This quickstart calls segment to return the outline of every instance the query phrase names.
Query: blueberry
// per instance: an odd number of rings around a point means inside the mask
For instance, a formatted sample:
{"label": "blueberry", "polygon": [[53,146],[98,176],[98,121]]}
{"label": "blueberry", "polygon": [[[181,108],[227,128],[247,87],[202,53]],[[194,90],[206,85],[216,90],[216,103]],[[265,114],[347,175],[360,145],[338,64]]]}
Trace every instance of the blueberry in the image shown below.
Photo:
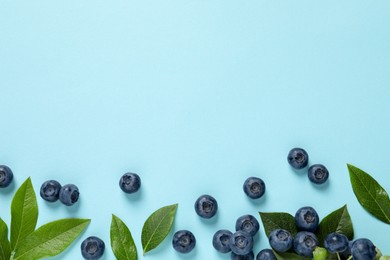
{"label": "blueberry", "polygon": [[96,260],[101,258],[104,253],[105,247],[105,245],[103,241],[99,238],[94,236],[90,236],[83,241],[81,245],[81,252],[84,259],[91,260]]}
{"label": "blueberry", "polygon": [[126,173],[120,178],[119,185],[123,192],[130,194],[138,191],[141,185],[141,180],[138,174],[129,172],[127,173]]}
{"label": "blueberry", "polygon": [[243,255],[238,255],[233,252],[231,254],[231,260],[254,260],[254,254],[252,250],[249,254]]}
{"label": "blueberry", "polygon": [[238,231],[241,230],[246,232],[253,236],[259,231],[259,223],[255,217],[251,215],[243,215],[237,219],[235,227],[237,232]]}
{"label": "blueberry", "polygon": [[308,164],[309,158],[307,153],[304,149],[300,148],[293,148],[289,153],[287,158],[288,162],[292,167],[296,169],[300,169],[305,168]]}
{"label": "blueberry", "polygon": [[172,244],[174,249],[180,253],[186,254],[187,253],[191,252],[194,248],[196,244],[196,240],[192,232],[191,232],[187,230],[180,230],[175,233],[173,237]]}
{"label": "blueberry", "polygon": [[275,251],[280,252],[285,252],[292,248],[293,243],[293,239],[291,233],[286,230],[282,229],[274,229],[270,234],[269,238],[269,242],[271,246]]}
{"label": "blueberry", "polygon": [[349,246],[349,242],[347,237],[345,235],[337,233],[331,233],[327,235],[324,242],[324,246],[328,251],[329,252],[334,254],[335,253],[340,253],[345,251],[348,250]]}
{"label": "blueberry", "polygon": [[308,177],[310,181],[316,184],[322,184],[326,182],[329,176],[329,173],[327,169],[324,165],[320,164],[315,164],[311,166],[310,166],[308,170]]}
{"label": "blueberry", "polygon": [[48,180],[43,183],[40,189],[40,195],[42,198],[43,199],[49,202],[54,202],[58,200],[59,198],[59,193],[61,189],[61,184],[58,182],[54,180]]}
{"label": "blueberry", "polygon": [[69,206],[73,205],[74,204],[78,201],[79,197],[79,191],[78,187],[72,184],[68,184],[61,187],[59,194],[59,199],[64,205]]}
{"label": "blueberry", "polygon": [[317,212],[311,207],[302,207],[296,212],[295,217],[295,223],[299,230],[304,231],[314,232],[317,228],[319,223],[319,218]]}
{"label": "blueberry", "polygon": [[8,186],[9,186],[13,179],[13,173],[11,169],[8,166],[4,165],[0,165],[0,188],[4,188]]}
{"label": "blueberry", "polygon": [[369,239],[363,238],[355,240],[352,244],[351,251],[352,256],[354,260],[371,260],[375,259],[376,253],[375,246]]}
{"label": "blueberry", "polygon": [[212,196],[208,195],[201,195],[196,201],[194,205],[195,210],[196,212],[200,217],[208,219],[214,217],[217,212],[218,208],[218,204],[216,200]]}
{"label": "blueberry", "polygon": [[260,251],[257,255],[256,260],[277,260],[277,259],[274,253],[271,249],[264,249]]}
{"label": "blueberry", "polygon": [[229,244],[230,239],[233,234],[228,230],[220,230],[216,232],[213,237],[213,247],[219,252],[223,253],[227,253],[231,251]]}
{"label": "blueberry", "polygon": [[231,236],[229,244],[231,249],[234,254],[242,256],[245,255],[249,254],[253,249],[253,240],[252,236],[248,233],[244,231],[237,231]]}
{"label": "blueberry", "polygon": [[310,232],[304,231],[299,231],[294,238],[293,242],[293,246],[296,253],[302,256],[309,257],[313,257],[313,252],[318,245],[318,240],[315,234]]}
{"label": "blueberry", "polygon": [[244,182],[243,187],[243,189],[246,195],[252,199],[256,199],[260,198],[264,195],[266,187],[264,182],[262,179],[255,177],[250,177]]}

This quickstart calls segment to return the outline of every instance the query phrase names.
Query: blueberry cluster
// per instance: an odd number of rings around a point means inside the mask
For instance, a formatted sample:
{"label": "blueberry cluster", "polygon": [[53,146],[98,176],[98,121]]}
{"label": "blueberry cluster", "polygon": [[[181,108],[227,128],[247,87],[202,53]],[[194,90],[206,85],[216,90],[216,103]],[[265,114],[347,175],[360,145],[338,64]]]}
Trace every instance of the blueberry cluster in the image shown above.
{"label": "blueberry cluster", "polygon": [[49,180],[44,182],[41,186],[40,190],[40,194],[41,198],[49,202],[55,202],[59,199],[63,204],[67,206],[71,206],[75,204],[79,199],[80,192],[77,186],[73,184],[68,184],[61,186],[61,185],[58,181],[54,180]]}

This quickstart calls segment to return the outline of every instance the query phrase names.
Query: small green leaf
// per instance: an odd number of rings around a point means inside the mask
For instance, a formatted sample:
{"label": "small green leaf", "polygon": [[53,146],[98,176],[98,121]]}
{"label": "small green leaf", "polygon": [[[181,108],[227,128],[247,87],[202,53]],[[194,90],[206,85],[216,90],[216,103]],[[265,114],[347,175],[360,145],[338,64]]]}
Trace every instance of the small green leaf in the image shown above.
{"label": "small green leaf", "polygon": [[49,257],[57,255],[63,251],[77,238],[90,222],[90,219],[62,219],[48,223],[42,226],[21,241],[15,251],[14,260],[31,260]]}
{"label": "small green leaf", "polygon": [[34,191],[31,180],[29,177],[20,187],[15,194],[11,204],[11,239],[10,237],[11,251],[12,251],[18,246],[19,242],[34,231],[37,223],[38,215],[38,209],[35,192]]}
{"label": "small green leaf", "polygon": [[378,259],[381,260],[390,260],[390,256],[382,256]]}
{"label": "small green leaf", "polygon": [[370,213],[375,217],[385,223],[390,224],[390,201],[388,193],[385,190],[376,180],[367,173],[360,169],[352,165],[347,164],[350,176],[350,180],[352,185],[353,190],[360,204]]}
{"label": "small green leaf", "polygon": [[273,212],[267,213],[263,212],[259,212],[267,237],[269,237],[270,233],[275,229],[284,229],[290,232],[292,236],[296,236],[295,235],[298,231],[296,226],[294,217],[291,215],[287,213],[281,212]]}
{"label": "small green leaf", "polygon": [[10,247],[10,243],[8,239],[8,228],[5,222],[0,218],[0,260],[7,260],[10,258],[11,252]]}
{"label": "small green leaf", "polygon": [[297,254],[288,252],[284,253],[281,253],[274,251],[274,253],[277,259],[280,260],[310,260],[313,258],[304,257]]}
{"label": "small green leaf", "polygon": [[166,237],[169,233],[173,225],[173,223],[178,204],[175,204],[163,207],[151,214],[144,224],[142,231],[141,241],[143,248],[143,252],[144,254],[153,249],[157,247]]}
{"label": "small green leaf", "polygon": [[130,231],[123,221],[116,216],[112,214],[112,219],[110,232],[111,244],[112,249],[117,259],[126,260],[137,260],[137,253],[136,246]]}
{"label": "small green leaf", "polygon": [[354,236],[354,232],[351,218],[347,209],[347,205],[344,206],[334,211],[325,217],[320,223],[316,233],[319,241],[319,245],[323,246],[324,240],[327,235],[334,232],[343,234],[350,240],[352,240]]}

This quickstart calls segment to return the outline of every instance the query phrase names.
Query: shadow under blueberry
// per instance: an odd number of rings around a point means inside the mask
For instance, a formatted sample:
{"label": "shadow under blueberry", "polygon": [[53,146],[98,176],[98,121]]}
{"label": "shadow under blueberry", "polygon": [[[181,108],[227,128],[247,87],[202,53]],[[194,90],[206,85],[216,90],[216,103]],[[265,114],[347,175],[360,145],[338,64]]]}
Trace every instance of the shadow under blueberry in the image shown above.
{"label": "shadow under blueberry", "polygon": [[212,218],[208,219],[200,217],[199,217],[201,222],[204,224],[209,225],[211,225],[216,224],[219,218],[219,209],[216,214],[216,216],[215,214]]}
{"label": "shadow under blueberry", "polygon": [[64,205],[66,208],[67,212],[71,213],[75,213],[78,212],[81,206],[80,205],[82,201],[80,197],[77,202],[74,204],[70,206],[66,206]]}
{"label": "shadow under blueberry", "polygon": [[126,198],[127,199],[130,201],[135,202],[140,202],[144,196],[144,192],[142,188],[142,186],[137,192],[130,194],[124,193],[123,191],[123,194]]}
{"label": "shadow under blueberry", "polygon": [[321,184],[316,184],[312,182],[310,182],[313,187],[318,190],[325,190],[329,188],[330,186],[330,181],[332,180],[328,179],[325,183]]}
{"label": "shadow under blueberry", "polygon": [[267,189],[266,191],[261,198],[256,199],[252,199],[248,197],[247,198],[253,206],[259,207],[257,206],[262,205],[266,203],[268,195],[267,194]]}
{"label": "shadow under blueberry", "polygon": [[15,181],[12,181],[9,185],[9,186],[4,188],[0,188],[0,194],[12,194],[14,191],[16,186]]}
{"label": "shadow under blueberry", "polygon": [[176,255],[178,255],[181,257],[179,258],[186,259],[194,259],[196,257],[198,249],[197,251],[198,244],[197,246],[196,244],[194,248],[191,252],[187,253],[183,254],[185,253],[180,253],[175,251]]}

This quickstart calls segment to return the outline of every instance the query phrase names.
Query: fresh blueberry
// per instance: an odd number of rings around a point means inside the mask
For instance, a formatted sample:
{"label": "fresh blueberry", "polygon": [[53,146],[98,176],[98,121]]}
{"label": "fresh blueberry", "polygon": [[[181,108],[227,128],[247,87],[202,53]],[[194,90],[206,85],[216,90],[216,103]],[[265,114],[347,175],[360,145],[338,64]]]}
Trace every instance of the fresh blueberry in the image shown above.
{"label": "fresh blueberry", "polygon": [[329,176],[329,173],[327,169],[324,165],[320,164],[315,164],[311,166],[310,166],[308,170],[308,177],[310,181],[316,184],[322,184],[326,182]]}
{"label": "fresh blueberry", "polygon": [[231,251],[229,244],[230,239],[233,234],[228,230],[220,230],[216,232],[213,237],[213,247],[219,252],[223,253],[227,253]]}
{"label": "fresh blueberry", "polygon": [[253,240],[252,236],[248,233],[244,231],[237,231],[231,236],[229,244],[231,249],[234,254],[242,256],[249,254],[253,249]]}
{"label": "fresh blueberry", "polygon": [[308,164],[309,158],[307,153],[304,149],[300,148],[293,148],[289,153],[287,159],[289,164],[295,169],[300,169],[305,168]]}
{"label": "fresh blueberry", "polygon": [[254,236],[259,230],[259,223],[255,217],[251,215],[243,215],[237,219],[235,227],[237,232],[238,231],[241,230],[246,232],[252,236]]}
{"label": "fresh blueberry", "polygon": [[348,244],[348,246],[346,250],[338,254],[341,256],[341,259],[349,259],[349,258],[351,255],[351,250],[353,241],[349,241]]}
{"label": "fresh blueberry", "polygon": [[11,169],[8,166],[4,165],[0,165],[0,188],[4,188],[8,186],[9,186],[13,179],[13,173]]}
{"label": "fresh blueberry", "polygon": [[196,212],[200,217],[208,219],[214,217],[217,212],[218,208],[218,204],[216,200],[212,196],[208,195],[201,195],[196,201],[194,205],[195,210]]}
{"label": "fresh blueberry", "polygon": [[79,191],[78,187],[72,184],[68,184],[61,187],[59,194],[59,199],[63,204],[67,206],[71,206],[77,202],[79,198]]}
{"label": "fresh blueberry", "polygon": [[119,185],[123,192],[130,194],[138,191],[141,185],[141,180],[138,174],[129,172],[127,173],[126,173],[120,178]]}
{"label": "fresh blueberry", "polygon": [[318,240],[315,234],[310,232],[304,231],[299,231],[294,238],[293,242],[293,246],[296,253],[302,256],[309,257],[313,257],[313,252],[318,245]]}
{"label": "fresh blueberry", "polygon": [[304,231],[314,232],[317,228],[319,223],[319,218],[317,212],[311,207],[302,207],[296,212],[295,217],[295,223],[299,230]]}
{"label": "fresh blueberry", "polygon": [[375,247],[373,243],[368,239],[364,238],[361,238],[356,240],[352,243],[351,252],[352,256],[354,260],[371,260],[375,259],[376,253]]}
{"label": "fresh blueberry", "polygon": [[256,260],[277,260],[277,259],[274,253],[271,249],[264,249],[260,251],[257,255]]}
{"label": "fresh blueberry", "polygon": [[271,246],[275,251],[280,252],[285,252],[292,248],[293,242],[293,238],[291,234],[291,233],[286,230],[282,229],[274,229],[270,234],[269,238],[269,242]]}
{"label": "fresh blueberry", "polygon": [[255,177],[250,177],[244,182],[243,187],[243,189],[246,195],[252,199],[256,199],[260,198],[264,195],[266,188],[264,181],[262,179]]}
{"label": "fresh blueberry", "polygon": [[329,252],[334,254],[335,253],[340,253],[346,251],[349,247],[349,243],[348,239],[345,235],[337,233],[331,233],[327,235],[324,242],[324,246],[328,251]]}
{"label": "fresh blueberry", "polygon": [[40,189],[40,195],[42,198],[43,199],[49,202],[54,202],[58,200],[59,199],[59,195],[61,188],[61,184],[58,182],[54,180],[48,180],[43,183]]}
{"label": "fresh blueberry", "polygon": [[105,247],[105,245],[103,241],[99,238],[94,236],[90,236],[83,241],[81,245],[81,252],[84,259],[91,260],[96,260],[101,258],[104,253]]}
{"label": "fresh blueberry", "polygon": [[254,260],[254,254],[252,250],[249,254],[243,255],[238,255],[233,252],[231,254],[231,260]]}
{"label": "fresh blueberry", "polygon": [[187,253],[191,252],[194,248],[196,244],[196,240],[195,237],[192,232],[191,232],[187,230],[180,230],[175,233],[173,237],[172,244],[174,249],[180,253],[186,254]]}

